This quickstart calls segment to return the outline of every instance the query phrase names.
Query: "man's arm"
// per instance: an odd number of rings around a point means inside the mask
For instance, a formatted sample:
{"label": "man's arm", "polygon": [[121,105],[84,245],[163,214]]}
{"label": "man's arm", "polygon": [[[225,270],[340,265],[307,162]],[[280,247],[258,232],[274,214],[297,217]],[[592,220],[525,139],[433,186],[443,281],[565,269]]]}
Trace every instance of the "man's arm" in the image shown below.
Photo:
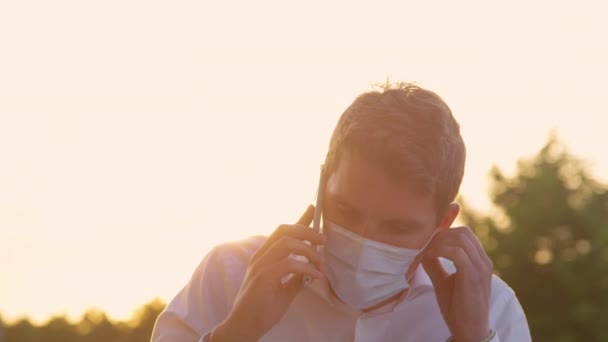
{"label": "man's arm", "polygon": [[[206,341],[209,333],[213,332],[211,337],[216,341],[256,340],[266,334],[284,315],[293,299],[302,287],[302,277],[306,275],[312,278],[321,278],[323,274],[318,270],[323,257],[312,245],[322,245],[325,241],[325,236],[309,228],[314,212],[314,206],[309,206],[296,225],[281,225],[264,241],[258,241],[254,249],[245,247],[253,244],[245,242],[214,249],[199,266],[188,285],[181,291],[158,318],[152,337],[152,342],[187,341]],[[292,258],[291,255],[306,257],[309,262]],[[290,274],[294,275],[287,279]]]}
{"label": "man's arm", "polygon": [[193,342],[200,341],[217,325],[223,321],[229,313],[244,276],[250,256],[259,245],[256,241],[248,241],[242,245],[232,244],[221,245],[209,252],[194,272],[190,280],[167,306],[157,319],[151,338],[151,342],[189,341]]}
{"label": "man's arm", "polygon": [[[498,285],[502,282],[503,291],[492,304],[490,312],[490,322],[491,326],[496,332],[496,336],[490,341],[495,342],[527,342],[531,341],[531,337],[529,327],[523,310],[518,300],[512,290],[505,285],[498,277],[494,277],[493,282]],[[494,288],[499,287],[494,285]]]}

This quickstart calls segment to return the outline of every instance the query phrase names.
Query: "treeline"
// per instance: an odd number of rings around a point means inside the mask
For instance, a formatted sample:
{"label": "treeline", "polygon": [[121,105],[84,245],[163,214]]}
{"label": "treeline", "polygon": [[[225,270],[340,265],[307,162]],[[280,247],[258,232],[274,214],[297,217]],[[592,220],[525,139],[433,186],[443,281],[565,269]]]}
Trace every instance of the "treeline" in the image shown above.
{"label": "treeline", "polygon": [[111,321],[103,312],[96,310],[88,310],[77,323],[72,323],[64,317],[54,317],[45,324],[41,325],[34,325],[25,318],[11,325],[0,325],[0,342],[149,342],[154,324],[156,319],[165,306],[161,300],[156,299],[139,308],[130,320],[122,322]]}
{"label": "treeline", "polygon": [[592,178],[584,162],[569,153],[565,147],[554,136],[534,158],[520,161],[517,166],[517,174],[508,178],[497,168],[492,169],[490,195],[496,210],[492,213],[482,215],[469,208],[465,210],[462,217],[467,225],[474,229],[494,263],[495,272],[513,288],[523,306],[531,329],[533,342],[543,342],[608,341],[608,187]]}
{"label": "treeline", "polygon": [[[507,177],[497,168],[492,169],[490,196],[495,208],[492,212],[481,214],[464,204],[461,219],[475,231],[494,263],[495,270],[515,291],[526,313],[534,342],[608,341],[608,187],[593,179],[587,171],[584,163],[569,153],[553,136],[536,156],[519,162],[516,175]],[[78,324],[70,324],[62,317],[54,318],[42,327],[33,326],[26,320],[4,328],[4,342],[56,341],[67,342],[83,341],[92,342],[138,342],[149,341],[154,322],[165,305],[158,300],[143,306],[130,322],[111,322],[100,312],[88,312]]]}

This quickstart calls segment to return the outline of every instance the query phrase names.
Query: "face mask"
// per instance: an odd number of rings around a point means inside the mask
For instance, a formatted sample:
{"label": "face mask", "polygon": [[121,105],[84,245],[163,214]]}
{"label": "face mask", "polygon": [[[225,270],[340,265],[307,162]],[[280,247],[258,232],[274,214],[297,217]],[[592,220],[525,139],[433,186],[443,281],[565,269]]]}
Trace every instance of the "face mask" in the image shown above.
{"label": "face mask", "polygon": [[332,223],[325,222],[327,241],[324,248],[326,275],[337,296],[345,303],[354,308],[363,309],[371,307],[391,297],[410,286],[405,275],[412,262],[420,250],[401,248],[366,239]]}

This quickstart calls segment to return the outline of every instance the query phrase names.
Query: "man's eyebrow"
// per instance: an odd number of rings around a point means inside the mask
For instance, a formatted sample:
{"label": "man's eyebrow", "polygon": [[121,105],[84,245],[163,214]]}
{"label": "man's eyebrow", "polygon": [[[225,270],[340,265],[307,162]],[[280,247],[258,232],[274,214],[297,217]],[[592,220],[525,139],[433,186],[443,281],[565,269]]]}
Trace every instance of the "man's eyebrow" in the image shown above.
{"label": "man's eyebrow", "polygon": [[[397,226],[401,228],[412,229],[416,230],[422,228],[423,224],[419,220],[413,219],[390,219],[392,220],[387,220],[382,223],[393,226]],[[338,204],[344,206],[349,211],[355,214],[361,213],[353,206],[343,197],[337,193],[332,195],[331,196],[333,201]]]}

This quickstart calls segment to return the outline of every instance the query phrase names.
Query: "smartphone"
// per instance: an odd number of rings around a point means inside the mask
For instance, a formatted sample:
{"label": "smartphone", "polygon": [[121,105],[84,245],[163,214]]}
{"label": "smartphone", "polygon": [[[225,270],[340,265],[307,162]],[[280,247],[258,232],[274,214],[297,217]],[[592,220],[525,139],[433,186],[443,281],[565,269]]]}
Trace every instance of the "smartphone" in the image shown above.
{"label": "smartphone", "polygon": [[[319,234],[320,230],[321,220],[323,204],[324,192],[325,185],[324,178],[324,165],[322,164],[320,170],[319,182],[316,195],[315,211],[314,213],[312,229]],[[304,288],[308,287],[312,281],[309,276],[304,276],[303,280],[303,284]]]}
{"label": "smartphone", "polygon": [[320,232],[321,218],[322,216],[323,202],[325,186],[324,177],[324,165],[321,165],[320,170],[319,182],[316,195],[316,199],[315,210],[313,220],[313,225],[312,229],[316,232]]}

